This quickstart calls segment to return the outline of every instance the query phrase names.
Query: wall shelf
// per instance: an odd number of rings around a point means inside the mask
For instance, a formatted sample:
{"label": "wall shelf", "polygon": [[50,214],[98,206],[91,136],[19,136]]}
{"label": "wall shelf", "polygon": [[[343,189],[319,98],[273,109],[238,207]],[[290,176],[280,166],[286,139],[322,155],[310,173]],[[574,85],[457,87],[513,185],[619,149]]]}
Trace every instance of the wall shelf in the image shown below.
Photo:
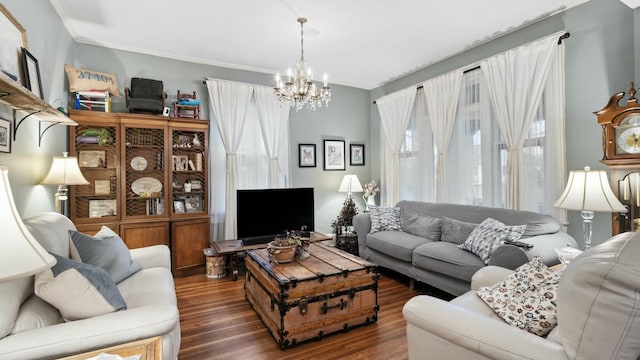
{"label": "wall shelf", "polygon": [[[38,97],[29,90],[0,71],[0,103],[4,103],[13,109],[13,139],[15,140],[17,131],[22,122],[31,116],[36,117],[39,121],[39,146],[45,132],[53,126],[59,124],[70,126],[74,126],[78,124],[69,118],[49,104]],[[18,119],[18,110],[28,113],[26,115]],[[43,122],[48,124],[42,124]]]}

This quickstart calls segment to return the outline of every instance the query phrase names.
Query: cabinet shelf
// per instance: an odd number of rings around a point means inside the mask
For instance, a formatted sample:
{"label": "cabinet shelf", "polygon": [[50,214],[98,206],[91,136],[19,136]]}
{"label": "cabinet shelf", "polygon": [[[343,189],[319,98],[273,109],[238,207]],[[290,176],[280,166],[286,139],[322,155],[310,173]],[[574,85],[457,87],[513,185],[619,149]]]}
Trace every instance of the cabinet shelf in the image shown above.
{"label": "cabinet shelf", "polygon": [[[45,132],[54,125],[61,124],[69,126],[74,126],[78,124],[66,116],[49,104],[38,97],[29,90],[0,71],[0,101],[14,109],[13,114],[13,139],[15,140],[17,131],[22,122],[29,117],[33,116],[39,119],[39,146]],[[18,120],[17,115],[18,110],[28,113]],[[42,122],[49,123],[44,125],[44,130]]]}

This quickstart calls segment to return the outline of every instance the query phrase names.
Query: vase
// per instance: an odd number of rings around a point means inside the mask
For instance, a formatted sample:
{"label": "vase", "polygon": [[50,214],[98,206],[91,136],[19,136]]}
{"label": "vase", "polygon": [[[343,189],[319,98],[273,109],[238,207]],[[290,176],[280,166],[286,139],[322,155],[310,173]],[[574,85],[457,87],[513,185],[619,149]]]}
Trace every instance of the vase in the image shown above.
{"label": "vase", "polygon": [[290,245],[278,245],[271,241],[267,247],[267,249],[270,257],[272,261],[276,263],[276,264],[287,263],[292,261],[296,253],[296,244]]}
{"label": "vase", "polygon": [[366,211],[370,210],[369,209],[369,206],[376,206],[375,200],[375,196],[371,196],[367,197],[366,207]]}

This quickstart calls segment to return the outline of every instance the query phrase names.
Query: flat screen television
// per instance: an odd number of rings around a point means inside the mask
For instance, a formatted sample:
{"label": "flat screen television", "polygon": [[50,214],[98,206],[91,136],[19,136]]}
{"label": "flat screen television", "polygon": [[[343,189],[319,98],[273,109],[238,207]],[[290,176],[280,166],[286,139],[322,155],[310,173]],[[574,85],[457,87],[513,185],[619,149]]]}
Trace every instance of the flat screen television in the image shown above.
{"label": "flat screen television", "polygon": [[275,188],[268,189],[237,190],[237,237],[242,240],[244,245],[266,243],[272,240],[276,235],[281,234],[286,230],[300,230],[302,226],[306,225],[307,229],[312,231],[314,227],[314,188]]}

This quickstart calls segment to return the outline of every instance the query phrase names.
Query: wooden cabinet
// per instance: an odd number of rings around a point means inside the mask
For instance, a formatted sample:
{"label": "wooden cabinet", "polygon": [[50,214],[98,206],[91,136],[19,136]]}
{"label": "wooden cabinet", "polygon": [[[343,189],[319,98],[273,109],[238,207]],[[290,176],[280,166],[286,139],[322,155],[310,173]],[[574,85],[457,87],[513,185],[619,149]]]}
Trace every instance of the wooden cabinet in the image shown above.
{"label": "wooden cabinet", "polygon": [[121,113],[109,113],[71,110],[70,116],[79,126],[70,129],[70,155],[78,157],[80,168],[90,184],[71,187],[69,199],[71,219],[82,232],[94,233],[104,225],[118,232],[129,248],[134,248],[162,244],[170,246],[172,253],[172,268],[175,275],[181,275],[196,268],[203,268],[205,261],[202,249],[209,247],[208,184],[208,121],[202,120],[166,118],[161,116]]}

